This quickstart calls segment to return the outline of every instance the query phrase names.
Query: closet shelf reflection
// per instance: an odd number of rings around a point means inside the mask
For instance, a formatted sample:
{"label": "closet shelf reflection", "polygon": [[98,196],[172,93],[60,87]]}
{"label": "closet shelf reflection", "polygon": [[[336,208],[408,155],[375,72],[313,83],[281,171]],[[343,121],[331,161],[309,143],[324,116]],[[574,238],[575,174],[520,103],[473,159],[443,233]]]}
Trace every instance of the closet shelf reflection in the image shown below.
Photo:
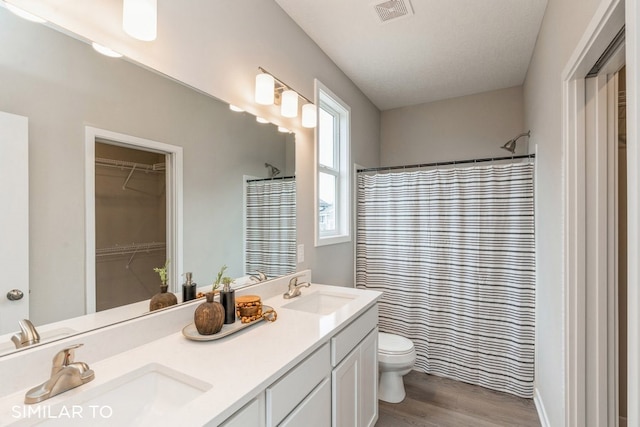
{"label": "closet shelf reflection", "polygon": [[99,257],[109,256],[128,255],[130,254],[135,255],[136,253],[145,252],[157,251],[166,249],[166,243],[162,242],[153,242],[149,243],[135,243],[124,245],[117,245],[110,247],[96,249],[96,256]]}

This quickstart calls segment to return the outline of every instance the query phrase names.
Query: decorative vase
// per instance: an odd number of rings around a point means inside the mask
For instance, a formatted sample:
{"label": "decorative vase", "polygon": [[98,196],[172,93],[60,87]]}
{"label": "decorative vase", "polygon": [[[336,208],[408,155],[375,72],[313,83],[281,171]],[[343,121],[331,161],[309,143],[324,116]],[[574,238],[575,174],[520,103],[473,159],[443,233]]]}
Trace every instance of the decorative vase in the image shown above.
{"label": "decorative vase", "polygon": [[151,298],[150,303],[150,311],[152,311],[168,307],[177,304],[177,298],[172,292],[167,292],[168,288],[168,285],[164,284],[160,286],[160,292],[156,294]]}
{"label": "decorative vase", "polygon": [[206,302],[201,303],[196,309],[194,313],[194,323],[199,334],[204,335],[211,335],[220,331],[223,325],[225,317],[225,311],[222,305],[218,302],[214,301],[214,292],[210,292],[206,294]]}

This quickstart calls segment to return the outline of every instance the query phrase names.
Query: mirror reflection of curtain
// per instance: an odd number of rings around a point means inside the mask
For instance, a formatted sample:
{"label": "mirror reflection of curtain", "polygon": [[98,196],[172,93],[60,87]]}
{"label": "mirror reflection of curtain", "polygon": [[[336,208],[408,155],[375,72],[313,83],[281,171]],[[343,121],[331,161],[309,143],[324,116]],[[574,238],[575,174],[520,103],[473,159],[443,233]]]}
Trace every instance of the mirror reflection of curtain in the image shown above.
{"label": "mirror reflection of curtain", "polygon": [[246,222],[245,226],[246,252],[246,263],[245,268],[246,274],[253,274],[260,271],[270,277],[288,274],[296,271],[296,186],[295,177],[285,177],[278,179],[268,179],[246,180]]}

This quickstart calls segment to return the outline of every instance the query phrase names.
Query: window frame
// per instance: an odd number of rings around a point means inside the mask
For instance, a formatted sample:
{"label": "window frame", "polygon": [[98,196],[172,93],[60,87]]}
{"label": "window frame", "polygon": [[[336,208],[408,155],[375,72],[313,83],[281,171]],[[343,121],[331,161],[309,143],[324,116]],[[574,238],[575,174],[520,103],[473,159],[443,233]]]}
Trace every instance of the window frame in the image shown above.
{"label": "window frame", "polygon": [[[315,83],[315,97],[318,108],[318,125],[315,130],[314,147],[314,207],[315,211],[314,215],[315,247],[347,242],[351,241],[351,216],[352,208],[350,200],[352,191],[351,184],[351,122],[351,108],[316,78]],[[335,210],[336,226],[335,231],[324,233],[320,231],[320,199],[319,190],[321,173],[325,173],[336,177],[336,197]],[[320,109],[327,111],[334,117],[334,142],[334,167],[327,166],[320,163],[320,127],[319,123]]]}

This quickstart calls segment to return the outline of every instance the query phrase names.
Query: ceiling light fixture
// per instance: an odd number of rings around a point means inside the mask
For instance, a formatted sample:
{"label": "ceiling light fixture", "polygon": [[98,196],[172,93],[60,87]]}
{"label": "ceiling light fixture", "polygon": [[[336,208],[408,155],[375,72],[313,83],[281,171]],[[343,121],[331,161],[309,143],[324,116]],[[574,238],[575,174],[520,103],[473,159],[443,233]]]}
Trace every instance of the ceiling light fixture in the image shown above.
{"label": "ceiling light fixture", "polygon": [[7,9],[16,15],[26,20],[37,23],[46,23],[47,21],[16,6],[12,4],[4,2]]}
{"label": "ceiling light fixture", "polygon": [[132,37],[142,41],[152,41],[156,39],[157,35],[157,0],[123,0],[123,30]]}
{"label": "ceiling light fixture", "polygon": [[281,80],[261,67],[258,67],[259,72],[256,76],[255,96],[255,100],[258,104],[269,105],[278,104],[281,108],[281,116],[289,118],[294,118],[298,116],[299,98],[306,102],[302,108],[302,126],[310,128],[315,127],[317,123],[317,114],[315,106],[310,100],[303,96]]}
{"label": "ceiling light fixture", "polygon": [[102,45],[95,42],[92,42],[92,46],[94,50],[103,55],[113,58],[119,58],[123,56],[123,55],[107,47]]}

